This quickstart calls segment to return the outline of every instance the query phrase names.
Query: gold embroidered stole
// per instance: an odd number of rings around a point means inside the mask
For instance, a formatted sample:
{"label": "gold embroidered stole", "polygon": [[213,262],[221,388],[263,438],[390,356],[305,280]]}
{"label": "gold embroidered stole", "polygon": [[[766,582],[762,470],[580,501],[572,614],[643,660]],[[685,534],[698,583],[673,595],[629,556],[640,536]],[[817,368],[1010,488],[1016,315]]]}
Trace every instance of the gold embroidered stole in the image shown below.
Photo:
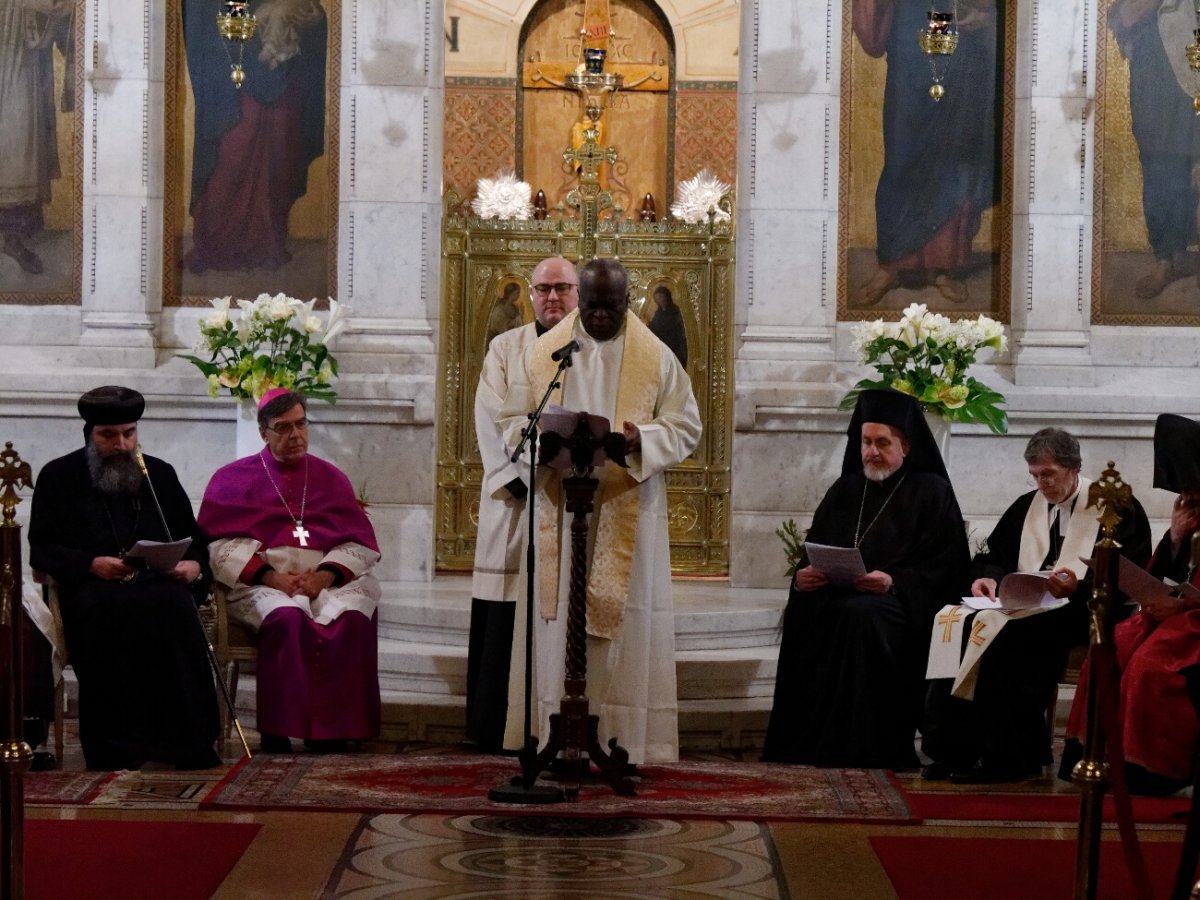
{"label": "gold embroidered stole", "polygon": [[[593,474],[600,479],[590,524],[595,543],[586,584],[588,633],[611,640],[619,631],[628,594],[639,510],[639,485],[626,470],[610,462]],[[636,315],[627,312],[624,331],[624,345],[612,429],[619,432],[624,420],[643,425],[653,420],[660,391],[662,345]],[[546,481],[546,501],[538,506],[538,595],[540,615],[546,619],[556,619],[561,568],[559,519],[563,494],[560,478],[555,474]],[[558,368],[550,354],[571,339],[578,314],[576,310],[536,341],[531,361],[531,378],[534,396],[542,396]],[[586,378],[577,357],[573,377]],[[552,398],[552,402],[562,404],[561,387]]]}

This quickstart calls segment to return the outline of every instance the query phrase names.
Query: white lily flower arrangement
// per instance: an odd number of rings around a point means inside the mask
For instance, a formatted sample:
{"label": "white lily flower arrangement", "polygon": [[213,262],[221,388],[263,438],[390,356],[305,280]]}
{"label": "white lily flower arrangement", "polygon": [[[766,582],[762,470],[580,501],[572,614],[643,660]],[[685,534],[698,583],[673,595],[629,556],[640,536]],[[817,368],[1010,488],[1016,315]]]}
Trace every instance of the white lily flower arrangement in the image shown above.
{"label": "white lily flower arrangement", "polygon": [[914,396],[926,411],[936,414],[949,421],[981,423],[997,434],[1007,433],[1007,414],[1002,407],[1005,397],[965,373],[980,351],[987,349],[1002,353],[1008,346],[1003,324],[981,314],[978,318],[953,321],[941,314],[929,312],[925,304],[910,304],[898,322],[886,322],[881,319],[860,323],[852,328],[853,346],[861,364],[873,365],[881,378],[860,380],[841,402],[842,410],[853,409],[860,391],[871,389],[889,388]]}
{"label": "white lily flower arrangement", "polygon": [[304,302],[281,293],[275,295],[261,294],[253,301],[237,300],[240,316],[231,317],[232,297],[215,298],[211,302],[213,310],[199,321],[200,336],[192,354],[179,354],[195,365],[207,379],[209,396],[216,397],[224,387],[233,398],[257,400],[270,389],[278,387],[296,391],[307,397],[335,402],[337,394],[331,383],[338,373],[337,361],[330,353],[330,343],[346,326],[348,309],[330,297],[328,320],[323,320],[314,310],[316,299]]}

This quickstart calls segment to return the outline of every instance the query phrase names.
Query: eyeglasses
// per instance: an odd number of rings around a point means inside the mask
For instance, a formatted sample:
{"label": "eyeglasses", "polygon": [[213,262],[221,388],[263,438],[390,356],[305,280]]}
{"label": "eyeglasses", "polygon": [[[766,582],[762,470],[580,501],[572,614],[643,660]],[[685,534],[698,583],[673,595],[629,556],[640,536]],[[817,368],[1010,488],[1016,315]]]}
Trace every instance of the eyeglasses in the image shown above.
{"label": "eyeglasses", "polygon": [[568,293],[577,286],[575,283],[562,282],[553,284],[537,284],[533,285],[533,289],[540,297],[546,297],[553,291],[559,295],[564,295]]}
{"label": "eyeglasses", "polygon": [[267,426],[266,430],[268,430],[281,437],[285,437],[290,435],[296,431],[306,431],[310,422],[306,418],[302,418],[293,422],[287,422],[272,426]]}

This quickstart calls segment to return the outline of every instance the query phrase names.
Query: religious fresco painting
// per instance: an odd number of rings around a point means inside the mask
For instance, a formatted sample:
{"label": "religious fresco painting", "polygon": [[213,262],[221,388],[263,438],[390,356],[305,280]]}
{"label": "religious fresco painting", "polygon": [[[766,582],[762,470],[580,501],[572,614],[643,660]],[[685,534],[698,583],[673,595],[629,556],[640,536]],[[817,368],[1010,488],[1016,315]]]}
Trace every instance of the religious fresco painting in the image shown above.
{"label": "religious fresco painting", "polygon": [[[631,301],[631,308],[649,328],[676,356],[686,370],[688,364],[689,333],[694,335],[697,327],[694,309],[687,308],[686,291],[681,292],[672,279],[664,277],[649,281],[642,296]],[[677,294],[683,302],[675,301]],[[695,337],[690,343],[696,343]]]}
{"label": "religious fresco painting", "polygon": [[82,173],[81,123],[82,61],[76,51],[82,40],[83,6],[73,0],[0,0],[0,302],[16,304],[76,304],[80,303]]}
{"label": "religious fresco painting", "polygon": [[1110,7],[1102,3],[1099,10],[1093,253],[1092,322],[1101,325],[1200,325],[1200,258],[1197,233],[1200,168],[1200,122],[1193,107],[1193,97],[1200,89],[1200,76],[1190,71],[1185,52],[1197,20],[1192,0],[1117,0]]}
{"label": "religious fresco painting", "polygon": [[[164,305],[205,305],[214,296],[252,297],[281,291],[302,299],[336,294],[338,72],[340,68],[340,12],[337,0],[263,0],[252,7],[258,23],[253,37],[242,45],[221,38],[215,23],[221,0],[185,0],[177,15],[169,15],[164,252]],[[245,76],[240,86],[230,77],[235,64],[240,64]]]}
{"label": "religious fresco painting", "polygon": [[1009,308],[1012,170],[1011,158],[1012,82],[1016,13],[1013,5],[989,0],[966,0],[940,5],[952,10],[960,41],[952,56],[931,57],[922,52],[917,33],[930,27],[930,0],[847,0],[843,13],[841,160],[838,311],[840,320],[860,320],[894,316],[914,301],[949,315],[983,313],[1007,321]]}
{"label": "religious fresco painting", "polygon": [[485,350],[496,336],[508,330],[521,326],[533,319],[532,305],[528,298],[528,283],[516,276],[507,276],[501,280],[488,308],[489,304],[483,304],[487,312],[484,333],[484,342]]}

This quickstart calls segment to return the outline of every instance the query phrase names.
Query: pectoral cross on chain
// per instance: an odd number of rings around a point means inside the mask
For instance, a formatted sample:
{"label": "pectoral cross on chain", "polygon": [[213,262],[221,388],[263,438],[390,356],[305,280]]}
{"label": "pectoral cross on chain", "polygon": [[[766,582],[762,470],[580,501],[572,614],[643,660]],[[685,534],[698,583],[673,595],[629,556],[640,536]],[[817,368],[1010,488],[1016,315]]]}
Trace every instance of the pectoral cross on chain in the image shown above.
{"label": "pectoral cross on chain", "polygon": [[951,642],[953,626],[962,619],[962,613],[960,608],[955,607],[937,618],[937,623],[944,626],[942,642]]}
{"label": "pectoral cross on chain", "polygon": [[301,547],[308,547],[308,542],[307,540],[310,535],[310,532],[304,528],[301,522],[297,522],[296,527],[291,534],[298,539]]}

